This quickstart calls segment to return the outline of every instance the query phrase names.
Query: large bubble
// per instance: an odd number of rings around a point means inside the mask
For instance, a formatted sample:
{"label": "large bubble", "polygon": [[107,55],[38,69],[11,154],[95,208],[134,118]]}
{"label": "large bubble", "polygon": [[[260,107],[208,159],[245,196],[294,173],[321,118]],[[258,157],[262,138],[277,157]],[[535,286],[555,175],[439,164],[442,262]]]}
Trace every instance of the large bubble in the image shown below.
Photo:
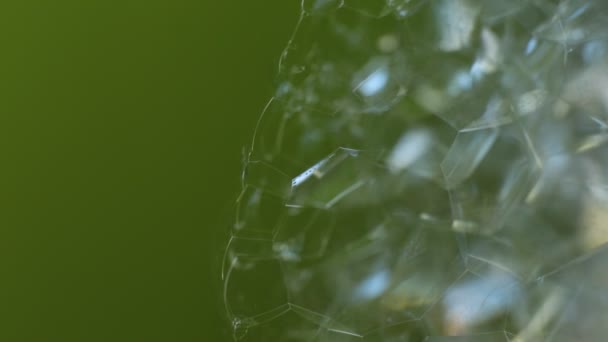
{"label": "large bubble", "polygon": [[603,341],[608,331],[608,185],[608,2],[601,0],[304,0],[299,23],[280,59],[277,91],[259,118],[246,158],[242,190],[236,204],[236,217],[225,252],[222,273],[225,309],[237,341]]}

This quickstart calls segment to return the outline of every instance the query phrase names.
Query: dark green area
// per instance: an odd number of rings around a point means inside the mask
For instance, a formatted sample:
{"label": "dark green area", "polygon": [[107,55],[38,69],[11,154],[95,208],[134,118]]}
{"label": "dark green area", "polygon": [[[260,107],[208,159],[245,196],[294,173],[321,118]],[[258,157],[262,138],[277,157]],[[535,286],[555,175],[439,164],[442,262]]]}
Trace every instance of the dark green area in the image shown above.
{"label": "dark green area", "polygon": [[276,61],[296,22],[299,4],[294,0],[234,1],[179,0],[117,1],[4,1],[0,6],[0,341],[227,341],[228,329],[222,317],[217,264],[239,186],[241,147],[249,141],[257,117],[272,92]]}

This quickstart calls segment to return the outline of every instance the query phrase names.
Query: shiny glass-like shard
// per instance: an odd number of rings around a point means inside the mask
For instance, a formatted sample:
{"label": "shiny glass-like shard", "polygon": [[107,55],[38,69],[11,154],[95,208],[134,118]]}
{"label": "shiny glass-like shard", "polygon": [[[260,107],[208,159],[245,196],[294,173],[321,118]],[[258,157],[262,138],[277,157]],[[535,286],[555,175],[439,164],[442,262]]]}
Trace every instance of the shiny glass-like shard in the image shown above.
{"label": "shiny glass-like shard", "polygon": [[359,151],[345,148],[340,148],[324,159],[318,162],[299,175],[292,179],[291,184],[291,196],[287,203],[289,206],[298,207],[304,207],[308,206],[327,209],[333,207],[341,201],[350,196],[356,196],[357,191],[366,185],[369,181],[366,168],[370,166],[359,158]]}

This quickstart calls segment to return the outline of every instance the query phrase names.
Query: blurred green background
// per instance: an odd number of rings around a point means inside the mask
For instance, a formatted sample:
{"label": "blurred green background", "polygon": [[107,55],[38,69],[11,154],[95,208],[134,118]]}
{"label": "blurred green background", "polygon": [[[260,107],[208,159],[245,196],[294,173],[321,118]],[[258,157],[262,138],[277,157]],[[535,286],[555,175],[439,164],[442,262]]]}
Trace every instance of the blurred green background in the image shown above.
{"label": "blurred green background", "polygon": [[97,1],[4,1],[0,7],[0,341],[227,341],[229,329],[223,320],[217,266],[233,211],[232,202],[238,193],[242,146],[249,142],[256,119],[272,92],[277,59],[296,22],[299,4],[296,0],[230,1],[183,0]]}

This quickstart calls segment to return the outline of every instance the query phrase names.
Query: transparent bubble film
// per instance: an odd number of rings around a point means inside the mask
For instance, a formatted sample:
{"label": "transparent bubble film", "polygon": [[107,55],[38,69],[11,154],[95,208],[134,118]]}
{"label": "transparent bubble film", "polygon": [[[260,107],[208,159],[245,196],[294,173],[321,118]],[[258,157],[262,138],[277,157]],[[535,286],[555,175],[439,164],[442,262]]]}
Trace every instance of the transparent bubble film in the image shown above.
{"label": "transparent bubble film", "polygon": [[277,90],[260,117],[245,155],[242,186],[222,266],[223,298],[235,341],[605,341],[608,335],[608,99],[608,0],[311,0],[302,2],[301,16],[278,64]]}

